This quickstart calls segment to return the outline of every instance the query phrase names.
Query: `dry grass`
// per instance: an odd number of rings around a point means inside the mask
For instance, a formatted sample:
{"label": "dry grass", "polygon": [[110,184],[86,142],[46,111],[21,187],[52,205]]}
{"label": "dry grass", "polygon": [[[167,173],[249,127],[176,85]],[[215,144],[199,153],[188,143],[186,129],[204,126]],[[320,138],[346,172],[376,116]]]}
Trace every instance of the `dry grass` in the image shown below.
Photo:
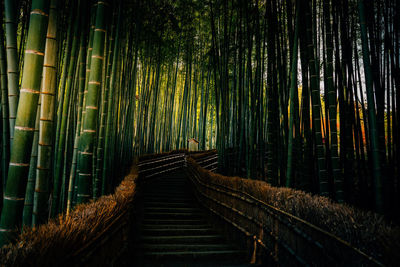
{"label": "dry grass", "polygon": [[400,258],[398,251],[400,251],[400,228],[385,221],[382,216],[372,212],[363,211],[347,205],[335,203],[326,197],[314,196],[308,193],[302,191],[286,188],[279,188],[270,186],[266,182],[235,177],[228,177],[213,173],[201,168],[192,158],[187,161],[200,172],[203,180],[245,192],[273,206],[309,222],[347,241],[354,246],[384,262],[389,265],[394,265],[399,262]]}
{"label": "dry grass", "polygon": [[78,205],[68,216],[62,215],[37,228],[30,228],[26,230],[21,234],[16,242],[0,249],[0,264],[7,266],[55,266],[63,265],[63,261],[70,255],[86,245],[94,238],[104,231],[108,225],[124,211],[132,202],[135,192],[135,183],[137,176],[137,167],[132,167],[130,172],[116,189],[114,194],[102,197],[97,200],[84,204]]}

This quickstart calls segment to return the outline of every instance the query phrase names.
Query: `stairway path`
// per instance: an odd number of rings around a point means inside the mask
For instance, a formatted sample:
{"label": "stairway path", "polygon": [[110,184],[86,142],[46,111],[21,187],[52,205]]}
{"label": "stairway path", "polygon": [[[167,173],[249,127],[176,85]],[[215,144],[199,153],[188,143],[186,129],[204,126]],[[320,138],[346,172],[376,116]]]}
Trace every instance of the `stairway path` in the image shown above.
{"label": "stairway path", "polygon": [[207,221],[204,210],[199,205],[194,197],[188,180],[184,172],[178,171],[153,180],[145,185],[143,189],[143,219],[139,226],[139,240],[135,247],[135,252],[136,266],[251,266],[245,263],[245,252],[241,250],[233,244],[230,244],[221,233],[212,227]]}

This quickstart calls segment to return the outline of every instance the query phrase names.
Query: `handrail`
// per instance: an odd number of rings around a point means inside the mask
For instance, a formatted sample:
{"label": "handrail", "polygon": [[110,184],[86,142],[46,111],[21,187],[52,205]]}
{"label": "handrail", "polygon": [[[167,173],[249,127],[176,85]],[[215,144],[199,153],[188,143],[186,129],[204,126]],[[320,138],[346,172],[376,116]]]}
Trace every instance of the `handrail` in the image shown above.
{"label": "handrail", "polygon": [[[202,157],[198,157],[198,161],[207,165],[202,167],[197,161],[187,160],[191,155],[184,153],[170,155],[158,156],[153,160],[149,159],[139,162],[139,182],[162,174],[180,169],[187,170],[189,178],[193,185],[195,194],[201,204],[217,217],[235,229],[249,240],[248,247],[250,252],[257,247],[258,255],[262,257],[268,256],[279,265],[311,266],[316,265],[343,265],[359,264],[366,266],[383,266],[383,264],[347,242],[336,236],[304,220],[271,205],[249,193],[239,189],[207,179],[208,172],[202,172],[207,167],[217,165],[218,155],[213,154]],[[93,235],[85,245],[67,256],[66,261],[72,264],[87,264],[98,261],[97,254],[110,248],[116,243],[118,248],[126,245],[125,233],[130,227],[130,208],[127,208],[114,217],[101,232]],[[114,254],[111,260],[117,260],[119,256]],[[257,244],[253,248],[252,244]]]}
{"label": "handrail", "polygon": [[[141,169],[139,170],[139,174],[141,174],[147,172],[153,171],[158,169],[162,169],[167,167],[173,165],[184,163],[184,160],[179,160],[181,161],[175,161],[171,163],[161,165],[157,166],[147,169]],[[166,162],[165,161],[161,161],[157,161],[161,163],[162,162]]]}
{"label": "handrail", "polygon": [[[228,210],[236,216],[234,219],[243,218],[249,223],[265,229],[262,233],[273,236],[277,246],[281,247],[297,259],[298,263],[302,265],[301,262],[306,263],[306,259],[297,253],[293,254],[293,248],[286,244],[280,235],[279,230],[275,231],[272,222],[270,228],[265,222],[249,215],[244,207],[240,210],[234,209],[225,203],[219,198],[212,197],[210,192],[205,193],[204,191],[209,190],[213,191],[217,195],[224,195],[241,203],[240,205],[246,205],[252,208],[246,210],[258,209],[255,213],[259,215],[263,213],[268,214],[269,218],[279,225],[278,229],[283,228],[299,237],[293,243],[305,242],[311,245],[318,250],[322,249],[321,253],[325,255],[323,259],[331,258],[334,265],[338,260],[337,256],[347,255],[350,259],[370,265],[375,265],[382,266],[382,264],[373,258],[339,238],[299,218],[266,203],[245,192],[222,185],[209,182],[207,184],[201,181],[201,174],[197,171],[196,167],[188,163],[188,170],[196,189],[203,197],[213,202],[215,207],[208,205],[203,201],[199,201],[214,213],[219,213],[218,215],[228,221],[227,217],[216,210],[217,205],[221,209]],[[330,255],[335,252],[325,247],[338,247],[342,253],[339,255]],[[236,228],[242,232],[249,225],[244,224],[238,228],[237,223],[233,224],[231,219],[231,224]],[[274,251],[269,251],[274,255],[277,262],[279,261],[278,252]],[[256,240],[263,240],[256,231],[254,234]],[[300,242],[299,238],[305,240]],[[200,190],[199,186],[204,188]]]}
{"label": "handrail", "polygon": [[80,249],[69,256],[67,256],[67,261],[71,261],[75,263],[79,261],[80,264],[84,264],[86,262],[90,261],[93,254],[107,242],[111,237],[116,235],[116,233],[122,230],[127,224],[126,217],[128,214],[128,210],[124,210],[119,216],[112,221],[110,223],[105,229],[87,243],[86,243],[84,247],[80,248]]}
{"label": "handrail", "polygon": [[217,159],[218,161],[218,155],[211,155],[211,156],[203,158],[203,159],[199,161],[200,160],[196,160],[196,161],[199,165],[205,162],[206,162]]}
{"label": "handrail", "polygon": [[[152,177],[156,177],[162,174],[180,169],[182,169],[186,163],[186,153],[178,153],[180,154],[168,155],[159,157],[155,160],[151,162],[151,159],[145,161],[138,164],[139,168],[139,176],[142,181],[148,179]],[[155,163],[159,164],[156,166],[151,166]],[[175,161],[171,162],[171,160],[172,159]]]}
{"label": "handrail", "polygon": [[181,155],[185,155],[185,153],[180,153],[178,154],[168,155],[160,157],[161,158],[154,159],[150,159],[139,162],[138,165],[139,167],[143,167],[142,166],[156,163],[161,162],[168,160],[178,158],[183,156]]}

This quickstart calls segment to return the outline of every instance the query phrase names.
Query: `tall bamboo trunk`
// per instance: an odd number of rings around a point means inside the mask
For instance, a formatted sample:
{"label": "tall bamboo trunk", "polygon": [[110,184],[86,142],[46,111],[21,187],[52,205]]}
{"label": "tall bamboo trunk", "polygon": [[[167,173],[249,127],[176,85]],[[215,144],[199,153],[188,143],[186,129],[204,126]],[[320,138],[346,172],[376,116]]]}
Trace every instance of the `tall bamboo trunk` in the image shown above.
{"label": "tall bamboo trunk", "polygon": [[290,91],[289,102],[290,100],[290,111],[289,113],[290,117],[289,121],[288,142],[287,164],[286,179],[286,186],[291,188],[293,181],[292,175],[293,153],[293,141],[295,132],[293,132],[295,113],[299,112],[295,108],[294,101],[298,101],[295,98],[295,90],[297,90],[297,76],[298,54],[298,34],[299,12],[299,6],[297,3],[296,14],[295,27],[293,43],[292,60],[291,70]]}
{"label": "tall bamboo trunk", "polygon": [[334,187],[336,199],[340,203],[344,201],[343,186],[343,181],[338,154],[337,124],[336,122],[337,112],[337,108],[336,101],[337,103],[336,90],[333,81],[333,44],[331,28],[330,11],[330,2],[325,0],[324,5],[324,11],[326,31],[326,54],[325,73],[328,96],[329,119],[330,137],[330,144],[331,144],[330,148],[332,167],[332,171],[334,182]]}
{"label": "tall bamboo trunk", "polygon": [[51,0],[50,8],[49,21],[46,38],[45,53],[43,69],[43,76],[41,94],[41,106],[40,113],[39,136],[38,158],[37,165],[37,176],[35,186],[33,213],[33,219],[32,223],[36,226],[46,221],[48,216],[48,207],[49,187],[52,176],[52,159],[54,139],[53,135],[55,104],[55,97],[57,86],[57,57],[58,49],[57,20],[58,16],[57,8],[58,0]]}
{"label": "tall bamboo trunk", "polygon": [[[1,197],[6,184],[6,179],[8,172],[8,167],[10,155],[10,136],[9,113],[8,97],[7,82],[7,66],[5,49],[4,44],[3,32],[3,28],[0,26],[0,78],[1,100],[2,129],[1,148],[1,169],[0,192]],[[2,207],[2,199],[0,196],[0,207]]]}
{"label": "tall bamboo trunk", "polygon": [[19,66],[17,46],[17,26],[18,22],[17,19],[18,11],[16,5],[17,1],[13,0],[4,0],[5,14],[5,28],[6,38],[7,66],[8,90],[9,113],[10,135],[10,144],[12,144],[14,137],[14,129],[17,112],[19,97]]}
{"label": "tall bamboo trunk", "polygon": [[20,93],[19,107],[15,127],[15,132],[10,161],[8,176],[0,222],[0,247],[12,240],[15,236],[15,228],[21,224],[22,214],[31,152],[35,127],[35,120],[40,91],[41,79],[43,67],[44,54],[50,2],[49,0],[33,0],[32,4],[27,42],[25,53],[25,59],[22,83]]}
{"label": "tall bamboo trunk", "polygon": [[94,142],[97,131],[96,122],[98,114],[98,101],[102,79],[102,70],[104,58],[104,43],[106,32],[105,26],[106,8],[109,5],[104,1],[98,1],[96,11],[96,20],[93,39],[93,48],[91,58],[90,71],[88,89],[85,106],[85,112],[83,119],[83,130],[80,139],[79,138],[80,157],[78,164],[79,173],[78,174],[78,182],[77,203],[83,203],[89,201],[91,194],[90,186],[92,183],[92,165]]}
{"label": "tall bamboo trunk", "polygon": [[382,191],[381,170],[379,154],[379,142],[378,137],[376,117],[372,75],[368,43],[368,39],[366,25],[365,17],[364,4],[363,0],[358,0],[358,11],[359,15],[361,36],[364,67],[366,86],[368,109],[368,119],[370,139],[372,167],[373,171],[374,184],[375,198],[375,207],[378,212],[383,212],[383,200]]}

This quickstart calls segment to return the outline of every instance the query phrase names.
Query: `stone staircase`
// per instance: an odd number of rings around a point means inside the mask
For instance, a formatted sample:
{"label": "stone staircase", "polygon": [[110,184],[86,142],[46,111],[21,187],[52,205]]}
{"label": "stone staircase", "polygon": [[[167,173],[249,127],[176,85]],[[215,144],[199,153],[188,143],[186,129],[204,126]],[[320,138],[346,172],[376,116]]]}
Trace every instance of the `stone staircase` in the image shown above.
{"label": "stone staircase", "polygon": [[196,201],[191,190],[189,182],[183,172],[174,172],[174,173],[155,179],[145,185],[143,189],[143,219],[139,226],[139,241],[135,247],[137,266],[250,266],[245,261],[245,252],[231,244],[215,229],[207,222],[205,212]]}

